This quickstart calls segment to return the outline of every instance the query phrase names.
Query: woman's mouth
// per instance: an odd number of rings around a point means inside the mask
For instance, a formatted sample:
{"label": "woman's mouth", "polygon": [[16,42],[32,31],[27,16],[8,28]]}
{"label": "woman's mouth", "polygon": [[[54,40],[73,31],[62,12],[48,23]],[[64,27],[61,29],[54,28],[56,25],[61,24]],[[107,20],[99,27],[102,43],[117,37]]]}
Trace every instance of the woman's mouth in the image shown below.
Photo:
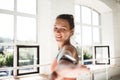
{"label": "woman's mouth", "polygon": [[58,41],[61,40],[62,36],[56,36],[56,40]]}

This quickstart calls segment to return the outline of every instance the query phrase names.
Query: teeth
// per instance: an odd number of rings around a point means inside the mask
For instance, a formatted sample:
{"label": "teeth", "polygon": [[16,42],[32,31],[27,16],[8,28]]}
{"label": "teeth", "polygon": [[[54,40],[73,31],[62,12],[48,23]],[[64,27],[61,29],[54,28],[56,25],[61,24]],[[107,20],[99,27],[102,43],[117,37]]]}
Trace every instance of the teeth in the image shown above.
{"label": "teeth", "polygon": [[60,38],[62,37],[58,37],[56,38]]}
{"label": "teeth", "polygon": [[55,36],[59,38],[60,37],[62,36]]}

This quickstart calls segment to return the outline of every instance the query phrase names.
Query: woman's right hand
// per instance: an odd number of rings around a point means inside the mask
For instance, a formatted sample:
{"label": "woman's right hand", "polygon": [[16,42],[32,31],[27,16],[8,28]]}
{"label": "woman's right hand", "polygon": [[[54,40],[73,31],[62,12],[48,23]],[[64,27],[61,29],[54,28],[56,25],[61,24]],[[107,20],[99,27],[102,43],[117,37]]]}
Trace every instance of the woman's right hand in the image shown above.
{"label": "woman's right hand", "polygon": [[83,65],[77,65],[71,68],[69,67],[63,67],[60,69],[59,69],[55,71],[59,74],[57,75],[63,77],[75,78],[81,75],[84,75],[90,73],[90,70],[87,66]]}

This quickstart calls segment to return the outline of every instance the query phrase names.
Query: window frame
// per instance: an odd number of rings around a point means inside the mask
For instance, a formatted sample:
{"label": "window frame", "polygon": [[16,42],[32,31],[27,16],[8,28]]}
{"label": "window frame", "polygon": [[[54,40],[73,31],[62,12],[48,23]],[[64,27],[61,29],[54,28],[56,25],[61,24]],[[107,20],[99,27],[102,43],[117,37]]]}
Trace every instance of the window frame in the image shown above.
{"label": "window frame", "polygon": [[[110,64],[110,49],[108,45],[104,46],[94,46],[95,54],[95,64],[104,64],[102,65]],[[107,53],[108,51],[107,55],[109,55],[107,57],[108,63],[105,63],[101,62],[103,63],[97,62],[97,48],[102,48],[100,49],[105,48],[107,48]],[[103,57],[104,60],[106,60],[106,58],[104,59]],[[103,59],[101,58],[99,58],[101,59]],[[99,59],[98,58],[98,60],[99,60]]]}
{"label": "window frame", "polygon": [[[36,48],[37,50],[37,64],[36,65],[40,64],[39,63],[39,46],[35,45],[37,46],[33,45],[17,45],[17,65],[19,68],[19,57],[20,51],[19,53],[20,48]],[[39,73],[39,67],[36,66],[37,67],[37,71],[33,72],[20,73],[19,72],[18,68],[17,70],[17,75],[24,75],[28,74]],[[33,67],[28,67],[30,68],[35,67],[35,66],[31,66]],[[27,66],[29,66],[28,64]]]}

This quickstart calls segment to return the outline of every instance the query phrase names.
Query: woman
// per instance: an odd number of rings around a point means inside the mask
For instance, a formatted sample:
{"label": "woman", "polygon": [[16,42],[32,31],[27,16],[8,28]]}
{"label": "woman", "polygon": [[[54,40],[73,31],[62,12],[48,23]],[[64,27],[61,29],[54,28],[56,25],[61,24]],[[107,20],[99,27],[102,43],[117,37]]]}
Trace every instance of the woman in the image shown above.
{"label": "woman", "polygon": [[[71,72],[74,73],[72,72],[77,73],[75,72],[81,69],[89,70],[85,67],[87,66],[77,66],[77,65],[79,61],[79,60],[76,48],[70,43],[70,37],[73,35],[74,31],[74,20],[73,15],[69,14],[62,14],[58,16],[57,15],[56,21],[54,27],[54,33],[56,41],[57,41],[58,47],[59,52],[51,67],[51,69],[53,73],[51,75],[51,80],[76,80],[76,74],[75,76],[72,74],[70,74]],[[74,76],[71,76],[72,75]]]}

